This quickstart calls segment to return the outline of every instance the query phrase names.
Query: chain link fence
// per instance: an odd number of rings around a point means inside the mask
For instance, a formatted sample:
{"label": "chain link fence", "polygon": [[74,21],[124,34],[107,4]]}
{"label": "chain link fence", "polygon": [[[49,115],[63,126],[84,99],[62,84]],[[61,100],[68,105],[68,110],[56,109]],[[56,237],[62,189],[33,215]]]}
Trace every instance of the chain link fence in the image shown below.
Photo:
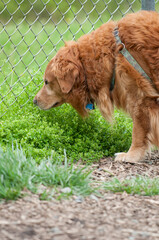
{"label": "chain link fence", "polygon": [[[56,53],[59,48],[68,40],[76,40],[82,35],[90,32],[111,19],[118,20],[126,14],[130,12],[134,12],[141,9],[141,0],[56,0],[1,0],[0,3],[0,82],[0,116],[4,115],[11,106],[16,105],[21,107],[29,101],[32,100],[35,93],[41,86],[44,71],[48,62]],[[155,7],[158,12],[159,9],[159,0],[156,0]]]}

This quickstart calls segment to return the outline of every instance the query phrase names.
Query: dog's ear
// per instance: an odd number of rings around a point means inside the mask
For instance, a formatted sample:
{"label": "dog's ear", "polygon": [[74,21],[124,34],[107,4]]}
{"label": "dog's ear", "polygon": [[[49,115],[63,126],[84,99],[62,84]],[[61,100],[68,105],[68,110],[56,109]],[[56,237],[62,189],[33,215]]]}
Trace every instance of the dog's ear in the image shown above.
{"label": "dog's ear", "polygon": [[73,63],[69,63],[68,70],[65,72],[63,77],[62,78],[58,78],[58,82],[60,86],[62,92],[67,94],[68,93],[70,92],[73,86],[76,81],[76,80],[79,76],[79,71]]}
{"label": "dog's ear", "polygon": [[65,47],[61,49],[59,53],[58,54],[58,68],[57,66],[58,72],[58,77],[57,79],[61,89],[63,93],[67,93],[66,94],[70,92],[72,88],[80,74],[81,68],[82,68],[81,65],[79,58],[79,52],[75,42],[71,41],[73,42],[69,42],[65,43]]}

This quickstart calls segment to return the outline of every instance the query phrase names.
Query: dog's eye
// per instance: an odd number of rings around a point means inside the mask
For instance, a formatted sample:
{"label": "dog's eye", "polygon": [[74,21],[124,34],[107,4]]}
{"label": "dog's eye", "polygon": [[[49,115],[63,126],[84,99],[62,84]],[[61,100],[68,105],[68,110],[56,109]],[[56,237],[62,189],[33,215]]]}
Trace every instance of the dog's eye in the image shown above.
{"label": "dog's eye", "polygon": [[48,83],[48,81],[46,79],[45,82],[46,86]]}

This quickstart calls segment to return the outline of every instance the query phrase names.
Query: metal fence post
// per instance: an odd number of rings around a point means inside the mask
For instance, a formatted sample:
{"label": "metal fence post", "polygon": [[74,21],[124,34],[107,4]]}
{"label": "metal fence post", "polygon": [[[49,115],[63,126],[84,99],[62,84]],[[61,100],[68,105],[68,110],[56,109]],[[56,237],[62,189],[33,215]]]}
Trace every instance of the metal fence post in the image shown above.
{"label": "metal fence post", "polygon": [[142,0],[142,10],[150,10],[155,11],[155,0]]}

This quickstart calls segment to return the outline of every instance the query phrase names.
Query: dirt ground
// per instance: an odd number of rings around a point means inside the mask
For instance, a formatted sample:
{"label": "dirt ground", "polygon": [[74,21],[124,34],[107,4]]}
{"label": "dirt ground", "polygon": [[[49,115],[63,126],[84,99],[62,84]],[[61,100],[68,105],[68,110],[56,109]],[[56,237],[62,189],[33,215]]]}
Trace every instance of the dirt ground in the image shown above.
{"label": "dirt ground", "polygon": [[[97,197],[92,195],[84,199],[80,197],[74,196],[69,200],[62,200],[40,201],[38,195],[31,194],[14,202],[2,203],[0,205],[0,240],[68,240],[72,239],[79,240],[83,240],[87,239],[94,240],[148,240],[159,239],[159,196],[149,197],[145,196],[129,195],[125,193],[120,194],[104,193],[103,191],[103,197]],[[150,156],[143,162],[139,164],[126,164],[116,163],[111,159],[102,159],[99,163],[94,165],[95,169],[93,173],[93,178],[102,181],[110,180],[114,175],[120,179],[124,179],[125,177],[138,175],[138,174],[151,177],[159,176],[159,158],[158,151]]]}

